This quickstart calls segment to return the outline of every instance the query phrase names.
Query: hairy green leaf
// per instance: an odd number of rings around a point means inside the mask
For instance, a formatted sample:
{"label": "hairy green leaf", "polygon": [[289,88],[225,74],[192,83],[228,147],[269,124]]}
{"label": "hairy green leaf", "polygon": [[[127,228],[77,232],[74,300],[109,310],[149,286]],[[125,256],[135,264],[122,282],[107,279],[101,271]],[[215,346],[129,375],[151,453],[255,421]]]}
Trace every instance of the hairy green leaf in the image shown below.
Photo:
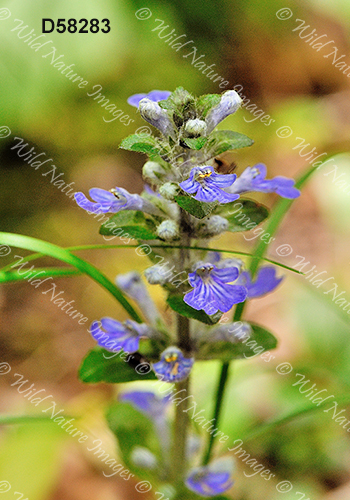
{"label": "hairy green leaf", "polygon": [[219,312],[211,316],[207,315],[203,310],[197,310],[191,307],[185,303],[183,299],[183,295],[179,294],[170,294],[167,299],[167,304],[176,312],[188,318],[191,318],[206,324],[211,325],[215,325],[220,319],[223,313]]}
{"label": "hairy green leaf", "polygon": [[217,205],[217,202],[208,203],[197,201],[193,197],[185,195],[179,195],[175,197],[175,200],[179,206],[195,217],[201,219],[209,215],[214,209]]}
{"label": "hairy green leaf", "polygon": [[196,104],[198,112],[198,114],[204,117],[207,115],[210,110],[219,104],[221,100],[221,96],[218,94],[207,94],[198,98]]}
{"label": "hairy green leaf", "polygon": [[145,154],[158,155],[164,154],[163,153],[162,149],[159,145],[154,137],[150,135],[142,134],[133,134],[122,140],[122,141],[119,147],[126,150],[145,153]]}
{"label": "hairy green leaf", "polygon": [[215,211],[215,212],[228,220],[229,224],[228,232],[248,231],[254,228],[268,217],[270,211],[264,206],[254,201],[240,199],[235,202],[219,206]]}
{"label": "hairy green leaf", "polygon": [[[96,383],[100,382],[113,383],[122,383],[140,380],[154,380],[156,377],[149,367],[151,366],[146,366],[145,362],[140,360],[141,356],[137,353],[129,354],[122,351],[119,353],[113,353],[99,347],[96,347],[87,354],[82,363],[79,370],[79,376],[80,380],[86,383]],[[141,373],[143,368],[145,373]],[[135,370],[136,366],[139,373]],[[142,367],[139,366],[143,363]]]}
{"label": "hairy green leaf", "polygon": [[219,359],[225,363],[234,359],[240,359],[244,358],[248,359],[269,350],[275,349],[277,345],[277,340],[274,335],[261,326],[250,323],[253,331],[249,338],[241,340],[237,339],[237,343],[225,342],[226,341],[208,342],[204,344],[199,348],[198,359],[206,360],[213,359]]}
{"label": "hairy green leaf", "polygon": [[223,131],[219,130],[212,133],[209,140],[207,144],[207,151],[209,157],[213,157],[218,155],[226,151],[239,149],[250,146],[255,142],[248,137],[243,134],[236,132],[227,130]]}
{"label": "hairy green leaf", "polygon": [[100,227],[100,234],[105,235],[111,235],[143,240],[151,240],[158,239],[156,232],[156,226],[153,220],[146,218],[142,212],[136,211],[124,210],[114,215]]}
{"label": "hairy green leaf", "polygon": [[189,138],[183,139],[183,141],[190,149],[199,150],[203,148],[203,147],[206,143],[208,139],[207,137],[199,137],[197,138]]}

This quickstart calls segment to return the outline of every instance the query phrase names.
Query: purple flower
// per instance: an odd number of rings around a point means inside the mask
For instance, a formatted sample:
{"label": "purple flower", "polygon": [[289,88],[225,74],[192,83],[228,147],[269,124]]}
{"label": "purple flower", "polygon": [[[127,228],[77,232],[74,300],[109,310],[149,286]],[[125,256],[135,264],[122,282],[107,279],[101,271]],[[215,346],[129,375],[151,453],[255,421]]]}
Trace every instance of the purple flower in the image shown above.
{"label": "purple flower", "polygon": [[116,213],[122,210],[139,210],[154,215],[164,215],[151,202],[143,198],[137,194],[131,194],[123,188],[116,187],[109,191],[98,188],[93,188],[89,190],[90,197],[94,200],[94,202],[90,201],[82,192],[75,193],[75,200],[79,206],[88,212],[96,214],[109,213]]}
{"label": "purple flower", "polygon": [[170,396],[165,396],[164,398],[158,397],[155,393],[148,391],[132,391],[123,394],[119,397],[120,401],[129,403],[136,409],[141,412],[145,414],[153,420],[157,420],[165,417],[165,413],[170,402]]}
{"label": "purple flower", "polygon": [[171,401],[169,394],[163,398],[150,391],[132,391],[122,394],[119,398],[120,401],[131,404],[135,409],[144,414],[154,423],[157,430],[157,433],[162,446],[162,451],[165,457],[170,448],[170,431],[167,419],[166,418],[166,411]]}
{"label": "purple flower", "polygon": [[232,470],[232,462],[225,459],[221,460],[218,460],[207,466],[198,467],[192,470],[186,480],[186,486],[192,491],[202,496],[209,497],[222,494],[233,486],[233,482],[231,478]]}
{"label": "purple flower", "polygon": [[90,330],[93,337],[97,342],[99,346],[104,348],[109,351],[116,352],[122,349],[128,353],[132,353],[137,351],[139,347],[139,342],[141,337],[149,337],[151,332],[149,328],[146,324],[139,324],[132,320],[127,320],[123,323],[120,322],[108,317],[104,317],[100,322],[96,321],[92,323]]}
{"label": "purple flower", "polygon": [[186,294],[184,298],[185,303],[197,310],[203,309],[208,315],[212,315],[218,311],[225,312],[229,311],[233,305],[244,301],[247,296],[247,291],[245,287],[241,285],[231,285],[227,283],[235,281],[239,275],[239,269],[236,267],[219,268],[213,264],[201,262],[197,262],[194,272],[189,274],[189,282],[194,289]]}
{"label": "purple flower", "polygon": [[236,176],[235,174],[220,175],[215,172],[212,166],[193,167],[189,178],[179,184],[184,191],[190,194],[196,193],[195,199],[199,201],[208,202],[218,201],[221,203],[229,203],[239,198],[239,194],[228,194],[220,188],[231,186],[235,182]]}
{"label": "purple flower", "polygon": [[258,191],[267,193],[274,192],[283,197],[293,199],[300,196],[300,191],[294,187],[295,181],[292,179],[281,176],[278,176],[272,179],[266,180],[267,170],[265,164],[258,164],[253,167],[249,167],[244,170],[240,177],[236,180],[234,184],[225,190],[229,193],[236,193],[238,194],[250,191]]}
{"label": "purple flower", "polygon": [[192,366],[194,362],[194,358],[185,358],[180,349],[176,347],[170,347],[163,351],[161,356],[161,360],[153,365],[153,369],[155,373],[158,378],[167,382],[178,382],[187,378],[191,370]]}
{"label": "purple flower", "polygon": [[207,126],[207,135],[223,120],[229,115],[234,113],[238,110],[240,106],[242,101],[238,93],[232,90],[226,92],[222,95],[220,103],[212,109],[209,112],[205,119]]}
{"label": "purple flower", "polygon": [[96,214],[107,213],[115,213],[121,210],[129,209],[130,210],[142,210],[145,199],[144,201],[138,194],[131,194],[126,190],[118,187],[109,191],[98,188],[93,188],[89,190],[90,197],[95,201],[93,202],[88,200],[82,192],[75,193],[75,199],[78,205],[85,210]]}
{"label": "purple flower", "polygon": [[240,274],[238,281],[247,288],[248,294],[247,298],[250,299],[260,297],[264,295],[273,291],[280,283],[283,279],[283,277],[277,278],[276,273],[276,269],[272,266],[265,266],[260,268],[253,282],[249,271],[245,271]]}
{"label": "purple flower", "polygon": [[129,104],[137,108],[138,108],[140,102],[143,98],[147,98],[153,102],[157,102],[161,100],[165,100],[170,96],[171,92],[169,91],[165,91],[153,90],[147,94],[143,93],[130,96],[127,100],[128,104]]}
{"label": "purple flower", "polygon": [[132,271],[125,274],[118,275],[115,280],[117,285],[122,291],[137,302],[144,315],[149,321],[152,325],[156,325],[160,318],[160,314],[148,292],[146,287],[141,278],[141,276],[137,271]]}

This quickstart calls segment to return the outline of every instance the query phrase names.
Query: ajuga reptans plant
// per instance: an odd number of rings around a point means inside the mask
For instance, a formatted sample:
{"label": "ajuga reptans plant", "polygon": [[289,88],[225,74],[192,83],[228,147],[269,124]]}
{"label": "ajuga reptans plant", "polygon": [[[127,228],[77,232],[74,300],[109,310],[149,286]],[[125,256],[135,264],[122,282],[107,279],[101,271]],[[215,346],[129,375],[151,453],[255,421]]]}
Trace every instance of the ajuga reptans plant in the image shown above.
{"label": "ajuga reptans plant", "polygon": [[[210,422],[203,417],[189,418],[195,400],[190,391],[189,383],[194,364],[209,359],[219,359],[227,365],[231,360],[245,357],[276,348],[276,338],[262,327],[245,321],[234,321],[222,316],[235,306],[274,291],[281,281],[274,266],[262,264],[253,276],[240,258],[224,258],[224,251],[210,250],[211,239],[227,231],[232,233],[253,229],[268,217],[268,210],[262,205],[242,196],[249,192],[275,193],[286,198],[295,199],[300,193],[294,186],[294,180],[279,176],[268,180],[265,164],[250,165],[239,175],[217,171],[215,158],[223,152],[250,146],[254,142],[241,133],[215,129],[225,118],[238,110],[242,100],[233,89],[221,95],[211,94],[196,98],[180,87],[173,92],[159,91],[134,95],[127,100],[155,130],[155,134],[134,134],[123,140],[120,148],[146,154],[149,158],[142,169],[145,187],[141,195],[131,193],[120,187],[113,187],[108,191],[94,187],[89,192],[91,200],[82,193],[76,193],[75,198],[79,206],[94,216],[110,213],[114,215],[101,226],[100,234],[111,236],[123,236],[137,240],[137,250],[147,255],[150,263],[142,276],[133,270],[116,277],[116,284],[122,293],[136,302],[144,318],[135,313],[132,318],[122,322],[117,318],[103,317],[93,322],[89,331],[98,345],[86,357],[80,369],[80,378],[86,382],[121,382],[153,380],[154,391],[145,390],[124,391],[107,415],[109,424],[119,441],[119,446],[127,467],[139,477],[147,479],[159,489],[166,484],[169,498],[216,497],[233,486],[232,463],[228,453],[212,458],[213,445],[216,436],[223,444],[225,440],[217,425],[221,401],[216,404],[216,413]],[[164,319],[148,293],[148,286],[162,286],[167,296],[167,307],[173,311],[171,325]]]}

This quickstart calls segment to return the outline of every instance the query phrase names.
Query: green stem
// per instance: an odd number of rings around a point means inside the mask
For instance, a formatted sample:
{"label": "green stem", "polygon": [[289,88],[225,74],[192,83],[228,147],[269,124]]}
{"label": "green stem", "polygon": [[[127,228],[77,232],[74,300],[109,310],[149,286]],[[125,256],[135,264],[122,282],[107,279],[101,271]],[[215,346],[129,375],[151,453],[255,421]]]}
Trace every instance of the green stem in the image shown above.
{"label": "green stem", "polygon": [[[229,372],[230,364],[227,362],[223,363],[219,381],[216,396],[216,403],[214,411],[213,420],[214,418],[213,426],[215,429],[216,423],[219,419],[222,407],[222,403],[224,395],[225,386],[229,376]],[[210,435],[208,447],[204,458],[203,465],[207,465],[210,461],[212,449],[213,447],[215,438],[214,433]]]}
{"label": "green stem", "polygon": [[[265,232],[273,236],[277,230],[284,216],[287,212],[294,201],[294,199],[287,199],[281,198],[277,203],[266,226]],[[214,427],[218,427],[220,417],[221,413],[221,409],[227,384],[229,373],[229,363],[223,363],[217,389],[217,400],[213,416],[214,422]],[[253,253],[250,266],[250,271],[253,278],[259,266],[260,260],[266,260],[263,256],[267,251],[270,244],[260,239]],[[296,182],[295,186],[299,189],[303,186],[316,169],[317,168],[311,166],[303,173],[301,175]],[[241,318],[247,301],[237,304],[234,316],[234,321],[239,321]],[[208,463],[210,459],[215,438],[211,436],[206,454],[203,461],[204,465]],[[269,238],[269,242],[271,242],[272,238]]]}

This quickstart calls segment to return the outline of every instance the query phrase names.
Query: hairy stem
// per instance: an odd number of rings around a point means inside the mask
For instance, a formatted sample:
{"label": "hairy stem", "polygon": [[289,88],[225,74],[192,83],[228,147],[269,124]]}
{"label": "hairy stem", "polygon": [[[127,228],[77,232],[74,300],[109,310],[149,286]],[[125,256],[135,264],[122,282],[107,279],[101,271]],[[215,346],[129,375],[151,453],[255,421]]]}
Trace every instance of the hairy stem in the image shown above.
{"label": "hairy stem", "polygon": [[182,484],[186,468],[186,449],[188,426],[188,415],[185,411],[188,407],[188,399],[186,399],[189,392],[189,377],[187,379],[177,384],[176,388],[176,392],[181,391],[181,402],[177,403],[176,408],[173,441],[172,466],[172,473],[175,484]]}
{"label": "hairy stem", "polygon": [[[186,468],[186,447],[189,419],[186,411],[188,407],[189,385],[189,377],[185,380],[180,382],[176,385],[176,392],[181,391],[181,400],[176,406],[173,441],[172,466],[173,478],[176,484],[181,485]],[[176,314],[177,336],[177,345],[187,356],[191,351],[190,328],[190,320],[180,314]],[[180,209],[180,226],[182,237],[182,243],[187,246],[190,246],[189,225],[189,220],[188,215],[184,210]],[[182,247],[179,251],[179,257],[178,262],[180,270],[184,270],[188,266],[189,260],[189,250]]]}

